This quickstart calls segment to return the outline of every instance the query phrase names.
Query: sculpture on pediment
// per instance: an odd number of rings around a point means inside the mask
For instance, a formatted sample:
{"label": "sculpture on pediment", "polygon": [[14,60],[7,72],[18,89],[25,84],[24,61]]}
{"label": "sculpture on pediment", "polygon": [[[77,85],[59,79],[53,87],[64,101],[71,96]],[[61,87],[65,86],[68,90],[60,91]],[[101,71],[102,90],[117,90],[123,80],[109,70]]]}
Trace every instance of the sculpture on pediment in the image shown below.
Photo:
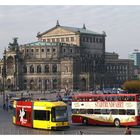
{"label": "sculpture on pediment", "polygon": [[9,43],[9,44],[8,48],[12,51],[14,51],[18,49],[18,41],[17,43],[18,38],[16,37],[13,38],[13,43]]}

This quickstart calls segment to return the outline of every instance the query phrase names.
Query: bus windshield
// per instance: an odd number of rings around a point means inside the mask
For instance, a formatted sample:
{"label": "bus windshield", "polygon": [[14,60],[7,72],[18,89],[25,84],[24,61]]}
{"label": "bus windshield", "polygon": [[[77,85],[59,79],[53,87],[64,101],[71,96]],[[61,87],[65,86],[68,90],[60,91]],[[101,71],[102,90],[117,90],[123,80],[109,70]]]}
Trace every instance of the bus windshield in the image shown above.
{"label": "bus windshield", "polygon": [[60,107],[56,107],[52,108],[52,121],[55,122],[68,121],[68,116],[67,107],[65,106],[58,106]]}

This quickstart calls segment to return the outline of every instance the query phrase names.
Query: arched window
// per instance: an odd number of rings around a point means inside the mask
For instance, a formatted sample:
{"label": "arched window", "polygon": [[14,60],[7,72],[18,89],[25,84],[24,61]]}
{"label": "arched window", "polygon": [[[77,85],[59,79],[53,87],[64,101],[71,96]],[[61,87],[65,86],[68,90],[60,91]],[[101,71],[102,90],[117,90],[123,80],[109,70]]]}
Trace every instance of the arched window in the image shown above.
{"label": "arched window", "polygon": [[37,73],[41,73],[41,66],[39,64],[37,67]]}
{"label": "arched window", "polygon": [[55,63],[52,67],[52,72],[55,73],[57,72],[57,65]]}
{"label": "arched window", "polygon": [[23,73],[27,73],[27,66],[25,64],[23,67]]}
{"label": "arched window", "polygon": [[50,83],[49,79],[46,79],[45,82],[45,90],[49,89]]}
{"label": "arched window", "polygon": [[53,79],[53,84],[52,82],[53,86],[53,89],[57,89],[57,79]]}
{"label": "arched window", "polygon": [[49,65],[45,65],[45,73],[49,73],[50,69],[49,71]]}
{"label": "arched window", "polygon": [[34,80],[31,80],[30,83],[30,90],[33,90],[34,88]]}
{"label": "arched window", "polygon": [[30,67],[30,73],[34,73],[34,68],[32,64]]}
{"label": "arched window", "polygon": [[23,83],[23,89],[26,90],[27,88],[27,80],[24,80]]}
{"label": "arched window", "polygon": [[38,84],[38,89],[41,90],[42,88],[42,83],[41,79],[39,79]]}

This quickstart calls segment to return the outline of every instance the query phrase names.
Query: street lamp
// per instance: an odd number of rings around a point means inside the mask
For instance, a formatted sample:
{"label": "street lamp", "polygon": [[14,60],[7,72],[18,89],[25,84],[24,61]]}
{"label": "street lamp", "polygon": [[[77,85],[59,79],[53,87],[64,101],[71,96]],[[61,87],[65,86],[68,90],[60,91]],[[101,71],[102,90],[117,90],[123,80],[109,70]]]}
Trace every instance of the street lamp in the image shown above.
{"label": "street lamp", "polygon": [[3,85],[3,106],[5,103],[5,89],[6,81],[5,81],[7,76],[6,67],[6,50],[4,50],[3,59],[3,66],[2,71]]}

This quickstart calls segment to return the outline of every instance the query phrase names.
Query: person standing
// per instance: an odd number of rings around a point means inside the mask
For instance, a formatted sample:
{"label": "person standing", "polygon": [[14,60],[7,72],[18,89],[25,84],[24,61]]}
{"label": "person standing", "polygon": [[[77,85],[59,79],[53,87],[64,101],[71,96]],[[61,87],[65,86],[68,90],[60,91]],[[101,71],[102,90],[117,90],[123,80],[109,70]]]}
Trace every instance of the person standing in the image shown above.
{"label": "person standing", "polygon": [[125,132],[124,134],[127,135],[131,135],[132,131],[131,131],[130,127],[126,127]]}

